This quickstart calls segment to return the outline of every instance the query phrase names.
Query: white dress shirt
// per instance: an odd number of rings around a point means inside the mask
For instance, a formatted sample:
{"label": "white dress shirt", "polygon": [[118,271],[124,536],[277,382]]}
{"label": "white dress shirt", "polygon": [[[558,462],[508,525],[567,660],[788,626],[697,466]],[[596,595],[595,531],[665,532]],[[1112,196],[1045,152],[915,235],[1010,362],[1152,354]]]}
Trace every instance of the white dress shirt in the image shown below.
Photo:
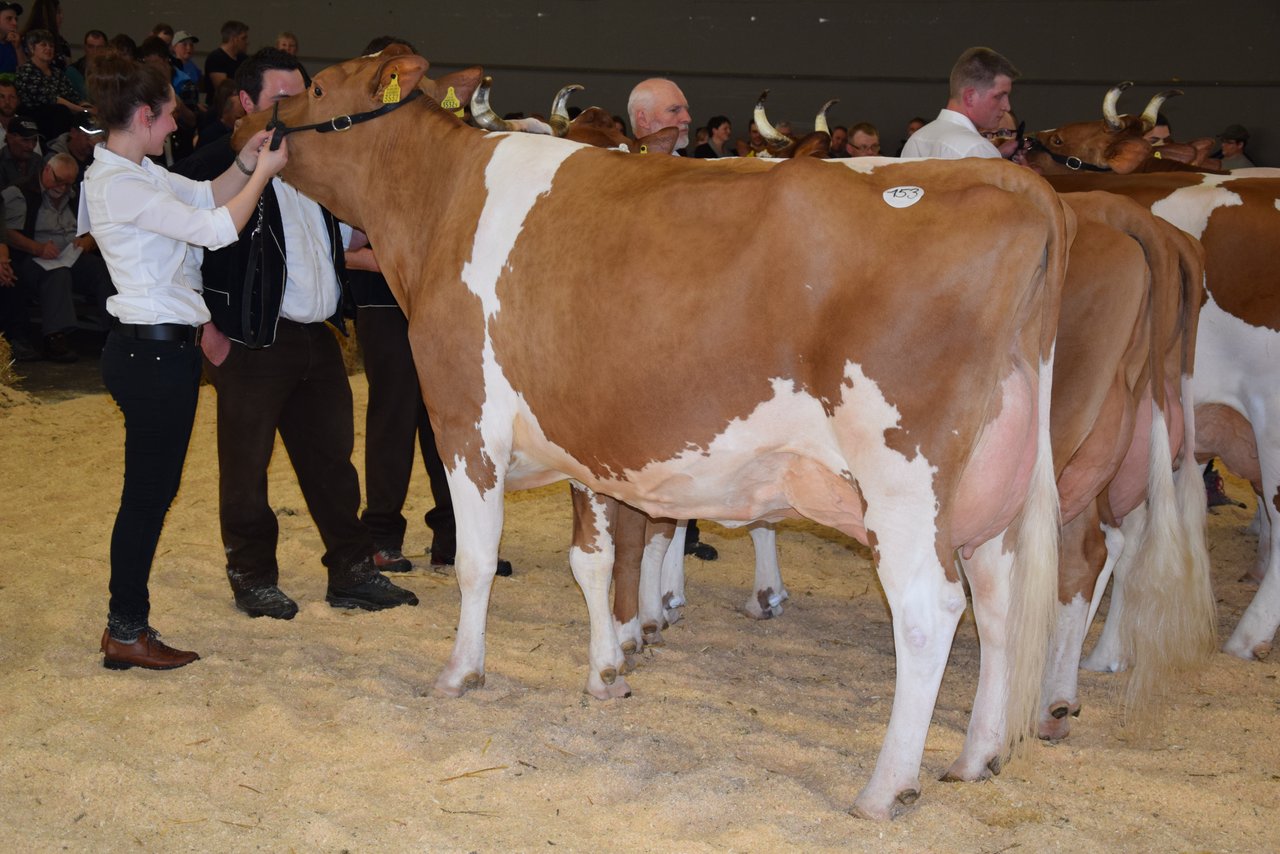
{"label": "white dress shirt", "polygon": [[285,242],[286,280],[281,306],[281,316],[298,323],[312,323],[326,320],[337,311],[341,292],[333,261],[331,242],[320,206],[280,179],[274,177],[273,184],[279,206]]}
{"label": "white dress shirt", "polygon": [[937,118],[916,131],[907,141],[901,153],[901,157],[915,157],[949,159],[958,159],[968,157],[1001,158],[1000,152],[993,143],[982,137],[970,119],[963,114],[943,108]]}
{"label": "white dress shirt", "polygon": [[214,249],[235,243],[238,235],[229,210],[215,206],[211,183],[194,181],[168,171],[146,159],[136,164],[98,145],[93,163],[85,173],[79,212],[79,232],[91,232],[108,267],[117,292],[106,301],[107,311],[125,324],[175,323],[197,325],[207,322],[211,316],[201,296],[200,264],[203,247]]}

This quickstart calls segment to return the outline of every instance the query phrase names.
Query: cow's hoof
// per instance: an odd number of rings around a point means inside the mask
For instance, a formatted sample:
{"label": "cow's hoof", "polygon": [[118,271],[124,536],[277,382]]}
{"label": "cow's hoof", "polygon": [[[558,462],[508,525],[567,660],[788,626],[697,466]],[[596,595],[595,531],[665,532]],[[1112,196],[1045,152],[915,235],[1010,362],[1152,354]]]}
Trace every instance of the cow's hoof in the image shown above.
{"label": "cow's hoof", "polygon": [[639,651],[638,648],[637,642],[633,640],[627,640],[621,644],[621,649],[624,654],[628,656],[636,654]]}
{"label": "cow's hoof", "polygon": [[[607,668],[602,673],[590,678],[586,687],[586,693],[598,700],[605,700],[630,697],[632,693],[625,679],[618,676],[616,671],[611,668]],[[610,674],[609,681],[605,682],[605,674]]]}
{"label": "cow's hoof", "polygon": [[781,605],[769,607],[763,606],[758,601],[753,598],[748,601],[743,609],[743,613],[750,618],[759,621],[768,620],[783,613]]}
{"label": "cow's hoof", "polygon": [[1070,734],[1071,724],[1069,717],[1057,718],[1050,717],[1041,719],[1037,727],[1037,735],[1039,739],[1052,742],[1067,738]]}
{"label": "cow's hoof", "polygon": [[650,624],[642,627],[643,639],[644,646],[664,646],[665,644],[661,631],[657,626]]}
{"label": "cow's hoof", "polygon": [[435,692],[442,695],[452,697],[460,697],[469,690],[485,686],[484,674],[472,671],[466,674],[460,682],[455,682],[443,674],[434,685]]}
{"label": "cow's hoof", "polygon": [[1268,641],[1261,641],[1251,645],[1247,639],[1238,639],[1232,636],[1223,647],[1223,651],[1238,658],[1248,661],[1262,661],[1268,657],[1273,645]]}
{"label": "cow's hoof", "polygon": [[994,775],[998,774],[1002,766],[1001,759],[997,756],[993,756],[984,762],[978,764],[966,759],[962,754],[939,779],[942,782],[954,783],[961,782],[978,782],[990,779]]}
{"label": "cow's hoof", "polygon": [[850,815],[867,820],[882,821],[892,820],[902,814],[918,800],[920,795],[919,790],[915,788],[909,788],[900,791],[887,803],[879,803],[868,797],[865,792],[860,794],[854,805],[849,811]]}
{"label": "cow's hoof", "polygon": [[1253,655],[1256,660],[1262,661],[1267,659],[1272,649],[1271,643],[1267,642],[1263,642],[1254,646],[1253,650]]}

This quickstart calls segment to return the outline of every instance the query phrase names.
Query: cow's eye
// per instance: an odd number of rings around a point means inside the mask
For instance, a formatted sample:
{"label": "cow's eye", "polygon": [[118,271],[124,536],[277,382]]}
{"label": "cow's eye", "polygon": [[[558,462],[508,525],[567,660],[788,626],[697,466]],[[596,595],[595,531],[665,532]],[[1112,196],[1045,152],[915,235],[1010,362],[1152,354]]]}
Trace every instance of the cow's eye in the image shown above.
{"label": "cow's eye", "polygon": [[1063,139],[1059,136],[1056,135],[1051,138],[1051,143],[1059,146],[1063,144]]}
{"label": "cow's eye", "polygon": [[313,89],[313,93],[316,97],[320,97],[323,95],[323,91],[320,86],[316,85]]}

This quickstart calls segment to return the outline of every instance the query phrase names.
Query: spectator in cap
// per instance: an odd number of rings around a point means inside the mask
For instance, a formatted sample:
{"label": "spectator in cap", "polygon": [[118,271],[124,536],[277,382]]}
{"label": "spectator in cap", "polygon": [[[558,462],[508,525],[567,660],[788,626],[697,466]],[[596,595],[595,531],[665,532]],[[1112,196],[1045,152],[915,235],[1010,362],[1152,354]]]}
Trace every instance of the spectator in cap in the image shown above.
{"label": "spectator in cap", "polygon": [[2,2],[0,6],[0,73],[15,73],[16,69],[28,61],[19,32],[18,19],[24,8],[16,3]]}
{"label": "spectator in cap", "polygon": [[199,91],[203,73],[199,67],[192,59],[196,45],[200,39],[186,30],[179,30],[174,33],[171,48],[173,65],[195,83]]}
{"label": "spectator in cap", "polygon": [[108,47],[108,38],[105,31],[94,29],[86,32],[83,41],[84,55],[66,69],[65,74],[77,92],[79,101],[87,101],[87,91],[85,82],[88,71],[88,65],[94,57],[106,51]]}
{"label": "spectator in cap", "polygon": [[16,185],[22,187],[33,187],[40,170],[40,158],[34,154],[40,135],[36,122],[28,116],[19,114],[11,120],[6,134],[4,147],[0,151],[0,188]]}
{"label": "spectator in cap", "polygon": [[90,132],[95,120],[89,113],[82,113],[73,118],[71,129],[66,133],[49,141],[47,148],[50,155],[57,153],[65,153],[74,158],[78,165],[77,186],[83,177],[85,171],[94,160],[96,144],[101,141],[99,135]]}
{"label": "spectator in cap", "polygon": [[1250,167],[1254,166],[1253,162],[1246,156],[1244,150],[1249,138],[1249,132],[1244,126],[1237,124],[1231,124],[1218,137],[1221,150],[1221,168],[1225,170],[1231,170]]}

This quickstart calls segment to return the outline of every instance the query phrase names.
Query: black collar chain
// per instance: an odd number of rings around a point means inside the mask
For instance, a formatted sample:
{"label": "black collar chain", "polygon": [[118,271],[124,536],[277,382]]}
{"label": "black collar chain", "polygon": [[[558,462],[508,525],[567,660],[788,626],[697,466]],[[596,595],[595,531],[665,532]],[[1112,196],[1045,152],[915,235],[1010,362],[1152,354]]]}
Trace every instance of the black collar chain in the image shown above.
{"label": "black collar chain", "polygon": [[301,131],[314,130],[319,133],[340,132],[350,130],[354,125],[369,121],[387,114],[412,101],[423,94],[422,90],[414,89],[405,97],[399,101],[385,104],[380,108],[360,113],[335,116],[326,121],[302,126],[290,127],[278,118],[279,101],[274,105],[272,119],[266,126],[266,130],[273,132],[269,150],[277,150],[284,136]]}

